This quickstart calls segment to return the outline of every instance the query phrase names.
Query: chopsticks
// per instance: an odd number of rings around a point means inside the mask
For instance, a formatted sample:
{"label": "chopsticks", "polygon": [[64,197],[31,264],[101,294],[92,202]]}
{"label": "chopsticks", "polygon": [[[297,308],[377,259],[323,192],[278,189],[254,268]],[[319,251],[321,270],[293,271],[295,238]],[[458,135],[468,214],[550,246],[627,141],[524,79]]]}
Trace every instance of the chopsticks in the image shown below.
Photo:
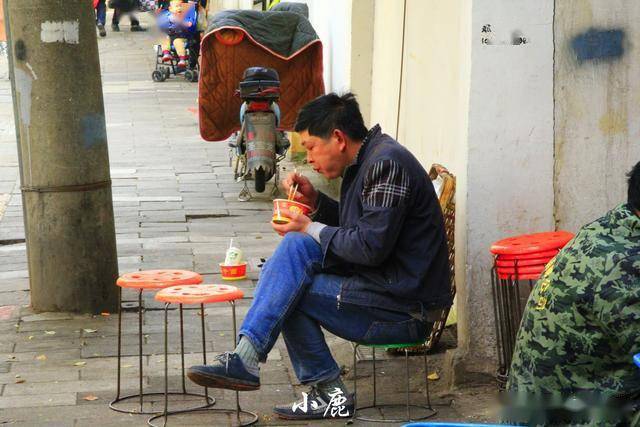
{"label": "chopsticks", "polygon": [[[298,185],[297,181],[294,185],[289,188],[288,197],[287,199],[290,201],[294,200],[296,194],[298,189]],[[298,175],[297,170],[297,168],[294,169],[294,173],[296,176]]]}
{"label": "chopsticks", "polygon": [[298,183],[296,183],[289,189],[288,200],[290,201],[294,200],[295,195],[297,192],[298,187]]}

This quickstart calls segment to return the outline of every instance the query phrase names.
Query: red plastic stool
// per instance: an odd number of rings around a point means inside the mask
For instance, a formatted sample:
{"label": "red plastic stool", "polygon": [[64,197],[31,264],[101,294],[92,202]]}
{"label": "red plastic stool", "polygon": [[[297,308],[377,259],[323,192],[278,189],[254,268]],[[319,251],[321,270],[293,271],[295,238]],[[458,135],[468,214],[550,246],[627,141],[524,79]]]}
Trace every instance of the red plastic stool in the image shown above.
{"label": "red plastic stool", "polygon": [[509,255],[499,254],[499,260],[515,262],[516,261],[527,260],[545,258],[550,259],[557,255],[559,251],[559,248],[554,250],[539,252],[534,252],[525,254],[515,255]]}
{"label": "red plastic stool", "polygon": [[512,269],[516,267],[543,267],[554,257],[546,257],[526,259],[504,260],[501,256],[496,259],[496,264],[498,268],[507,268]]}
{"label": "red plastic stool", "polygon": [[[176,285],[200,284],[203,280],[199,273],[183,270],[170,270],[151,270],[127,273],[118,278],[116,284],[120,287],[119,296],[117,371],[117,390],[115,399],[108,404],[112,410],[123,413],[151,415],[161,413],[161,411],[144,411],[144,397],[164,395],[164,392],[143,392],[143,370],[142,295],[143,291],[155,291]],[[139,335],[138,339],[139,349],[139,393],[121,397],[121,381],[122,303],[122,288],[134,289],[138,291],[138,329]],[[184,363],[183,316],[182,305],[180,308],[180,321],[182,360],[182,371],[183,375],[182,392],[172,392],[171,395],[185,395],[205,398],[205,404],[191,409],[199,409],[212,406],[215,402],[214,398],[204,395],[187,392],[184,377],[185,368]],[[129,410],[116,407],[119,402],[130,400],[135,397],[139,397],[139,410]],[[203,339],[203,349],[205,344]]]}
{"label": "red plastic stool", "polygon": [[542,252],[556,250],[565,246],[574,236],[572,233],[564,231],[558,231],[556,232],[550,232],[531,234],[507,238],[494,243],[490,249],[493,254],[502,255],[518,255]]}
{"label": "red plastic stool", "polygon": [[[156,301],[165,302],[164,343],[165,367],[165,403],[163,412],[150,418],[147,423],[153,427],[158,427],[152,422],[162,417],[166,426],[168,416],[188,412],[204,412],[235,413],[239,426],[248,426],[258,422],[258,414],[241,409],[239,399],[239,392],[235,391],[236,403],[236,409],[207,408],[195,408],[191,410],[177,411],[168,411],[168,309],[171,304],[191,304],[200,305],[201,317],[202,341],[205,342],[204,304],[227,302],[231,305],[233,322],[233,334],[234,346],[237,332],[235,301],[243,297],[243,292],[234,286],[210,284],[203,284],[199,285],[184,285],[168,287],[158,292],[155,296]],[[203,346],[204,364],[207,364],[206,351]],[[249,417],[247,421],[241,421],[241,413]],[[208,390],[205,386],[205,394],[208,395]]]}
{"label": "red plastic stool", "polygon": [[492,291],[497,341],[498,363],[497,377],[499,389],[505,389],[517,333],[524,310],[525,302],[535,283],[550,266],[549,263],[574,236],[571,232],[557,231],[516,236],[500,240],[491,245],[490,251],[494,256],[494,265],[492,271]]}

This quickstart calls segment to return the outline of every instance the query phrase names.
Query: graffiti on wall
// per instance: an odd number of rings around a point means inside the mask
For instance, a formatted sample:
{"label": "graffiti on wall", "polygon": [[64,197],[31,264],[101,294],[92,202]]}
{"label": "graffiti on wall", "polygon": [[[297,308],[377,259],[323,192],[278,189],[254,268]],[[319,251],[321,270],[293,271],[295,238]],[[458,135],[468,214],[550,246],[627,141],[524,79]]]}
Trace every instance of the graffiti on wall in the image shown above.
{"label": "graffiti on wall", "polygon": [[619,29],[598,29],[592,28],[587,31],[574,37],[571,41],[571,46],[579,63],[587,61],[613,61],[618,59],[624,55],[624,42],[625,34],[623,30]]}

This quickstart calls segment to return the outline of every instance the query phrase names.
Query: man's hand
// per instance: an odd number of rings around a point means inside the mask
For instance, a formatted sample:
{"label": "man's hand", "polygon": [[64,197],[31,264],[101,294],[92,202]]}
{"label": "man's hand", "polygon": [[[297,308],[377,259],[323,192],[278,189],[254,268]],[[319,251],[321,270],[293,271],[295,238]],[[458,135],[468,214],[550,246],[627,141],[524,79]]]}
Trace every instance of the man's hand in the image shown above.
{"label": "man's hand", "polygon": [[279,235],[283,236],[289,232],[306,232],[309,225],[312,222],[310,218],[303,214],[299,214],[291,213],[291,221],[286,224],[281,224],[271,223],[272,227]]}
{"label": "man's hand", "polygon": [[291,172],[282,182],[285,193],[288,193],[291,188],[297,183],[298,185],[297,190],[294,196],[293,200],[307,205],[313,210],[317,209],[316,208],[318,193],[311,183],[308,178],[294,172]]}

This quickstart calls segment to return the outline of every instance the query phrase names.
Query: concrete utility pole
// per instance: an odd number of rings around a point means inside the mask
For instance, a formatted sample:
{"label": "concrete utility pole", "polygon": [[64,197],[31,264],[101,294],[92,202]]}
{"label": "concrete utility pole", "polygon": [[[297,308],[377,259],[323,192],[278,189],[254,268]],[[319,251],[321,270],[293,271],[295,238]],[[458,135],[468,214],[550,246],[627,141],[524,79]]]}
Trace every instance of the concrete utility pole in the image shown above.
{"label": "concrete utility pole", "polygon": [[4,0],[19,158],[32,305],[36,311],[66,311],[90,313],[114,312],[118,309],[116,281],[118,270],[106,130],[94,12],[90,0]]}

